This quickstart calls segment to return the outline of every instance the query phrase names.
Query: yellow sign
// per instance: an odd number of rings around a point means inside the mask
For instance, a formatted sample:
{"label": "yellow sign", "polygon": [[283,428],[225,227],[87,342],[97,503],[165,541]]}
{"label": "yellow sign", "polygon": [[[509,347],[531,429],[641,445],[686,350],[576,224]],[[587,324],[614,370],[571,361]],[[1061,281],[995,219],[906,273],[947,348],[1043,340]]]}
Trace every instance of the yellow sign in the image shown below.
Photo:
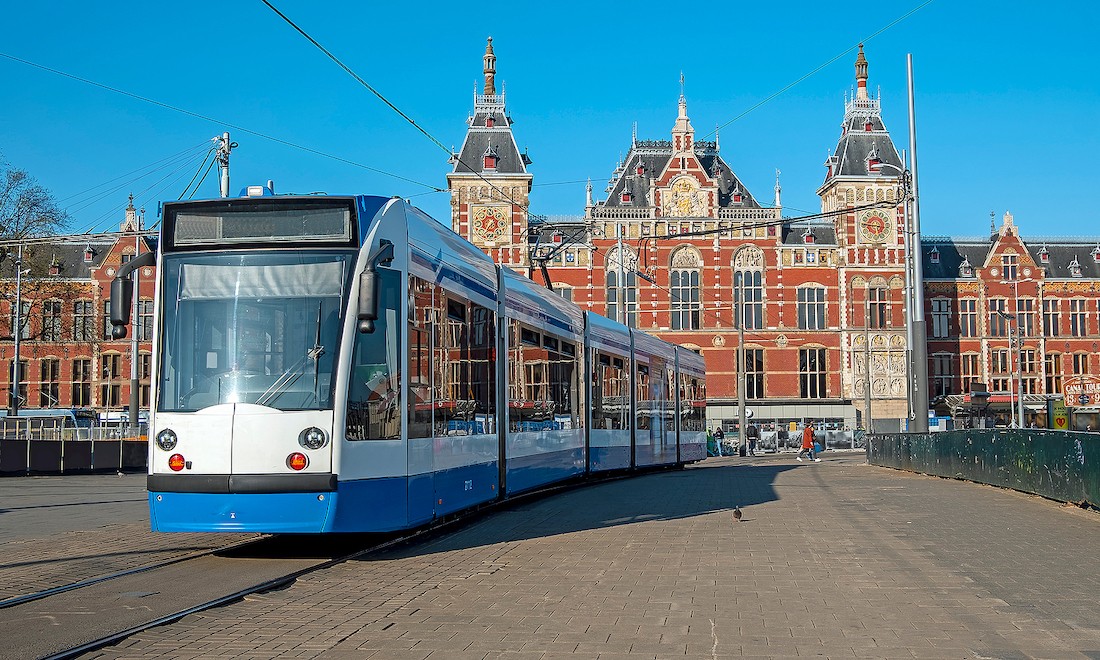
{"label": "yellow sign", "polygon": [[1064,401],[1058,400],[1054,400],[1051,407],[1052,415],[1049,426],[1053,429],[1058,430],[1069,430],[1068,412]]}
{"label": "yellow sign", "polygon": [[793,433],[798,431],[797,425],[797,422],[793,421],[789,421],[789,432]]}

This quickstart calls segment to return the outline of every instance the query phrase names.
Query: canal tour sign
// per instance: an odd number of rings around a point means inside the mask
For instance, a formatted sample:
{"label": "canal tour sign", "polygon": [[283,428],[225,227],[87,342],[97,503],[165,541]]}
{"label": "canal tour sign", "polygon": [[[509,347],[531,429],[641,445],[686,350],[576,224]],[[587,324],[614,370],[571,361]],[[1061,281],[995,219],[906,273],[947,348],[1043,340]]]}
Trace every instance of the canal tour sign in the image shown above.
{"label": "canal tour sign", "polygon": [[1063,394],[1065,405],[1072,407],[1081,407],[1100,404],[1100,376],[1090,375],[1079,375],[1064,379]]}

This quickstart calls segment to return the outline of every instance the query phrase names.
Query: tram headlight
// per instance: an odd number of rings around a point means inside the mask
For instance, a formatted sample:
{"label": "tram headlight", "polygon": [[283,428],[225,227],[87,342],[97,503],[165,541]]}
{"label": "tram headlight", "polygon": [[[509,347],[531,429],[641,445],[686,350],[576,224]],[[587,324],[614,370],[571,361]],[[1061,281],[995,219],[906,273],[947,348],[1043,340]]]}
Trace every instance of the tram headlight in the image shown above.
{"label": "tram headlight", "polygon": [[328,439],[324,431],[316,427],[310,427],[301,432],[298,439],[300,445],[304,448],[314,450],[324,447]]}
{"label": "tram headlight", "polygon": [[159,448],[165,451],[170,451],[176,447],[178,439],[175,433],[170,429],[164,429],[157,434],[156,439],[156,443]]}

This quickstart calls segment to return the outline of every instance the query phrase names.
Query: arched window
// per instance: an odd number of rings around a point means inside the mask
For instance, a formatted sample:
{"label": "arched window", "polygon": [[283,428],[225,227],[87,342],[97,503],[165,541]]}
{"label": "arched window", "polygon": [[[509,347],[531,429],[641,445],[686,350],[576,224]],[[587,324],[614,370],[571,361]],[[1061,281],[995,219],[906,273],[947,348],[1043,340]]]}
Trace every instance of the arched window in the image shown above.
{"label": "arched window", "polygon": [[607,306],[606,313],[607,317],[633,327],[637,326],[637,279],[636,275],[637,257],[632,251],[624,248],[622,258],[620,258],[617,246],[609,251],[606,261],[606,271],[605,278],[607,289],[606,294]]}
{"label": "arched window", "polygon": [[701,328],[700,274],[702,265],[702,258],[694,247],[681,247],[673,253],[671,262],[670,279],[671,307],[671,328],[675,330],[692,330]]}
{"label": "arched window", "polygon": [[754,247],[746,247],[737,252],[734,259],[734,327],[738,327],[743,321],[745,329],[763,329],[764,260],[762,251]]}

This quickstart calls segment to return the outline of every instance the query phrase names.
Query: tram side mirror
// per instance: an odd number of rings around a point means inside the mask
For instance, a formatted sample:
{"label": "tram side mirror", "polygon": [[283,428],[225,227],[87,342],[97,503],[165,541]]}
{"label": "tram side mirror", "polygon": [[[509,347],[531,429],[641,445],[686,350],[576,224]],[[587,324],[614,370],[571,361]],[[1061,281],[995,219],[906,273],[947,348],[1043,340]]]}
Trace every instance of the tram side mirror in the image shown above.
{"label": "tram side mirror", "polygon": [[111,335],[115,339],[125,338],[127,331],[126,326],[130,321],[130,315],[133,293],[133,280],[117,277],[111,282],[110,311],[110,320],[112,327]]}
{"label": "tram side mirror", "polygon": [[360,274],[359,289],[358,332],[368,334],[374,331],[377,314],[377,289],[378,273],[372,268]]}
{"label": "tram side mirror", "polygon": [[368,258],[368,262],[359,280],[359,298],[357,314],[358,323],[357,328],[360,333],[372,333],[375,328],[375,322],[378,317],[378,277],[377,268],[379,264],[388,265],[394,259],[394,245],[389,241],[382,239],[378,247]]}

